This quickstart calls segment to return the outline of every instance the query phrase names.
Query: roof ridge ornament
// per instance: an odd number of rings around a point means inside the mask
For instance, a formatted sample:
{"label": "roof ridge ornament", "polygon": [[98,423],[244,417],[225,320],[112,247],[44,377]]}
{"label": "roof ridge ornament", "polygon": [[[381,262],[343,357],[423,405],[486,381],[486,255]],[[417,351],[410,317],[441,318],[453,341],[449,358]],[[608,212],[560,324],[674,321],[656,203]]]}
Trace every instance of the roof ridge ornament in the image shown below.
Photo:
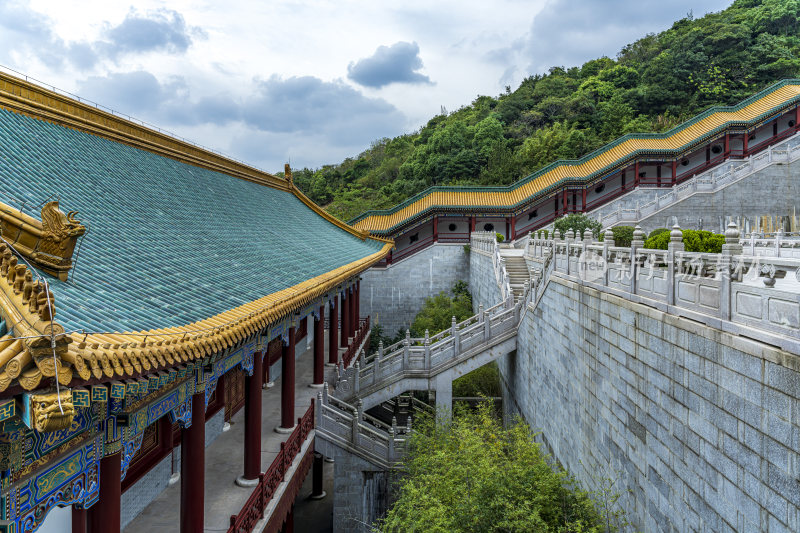
{"label": "roof ridge ornament", "polygon": [[72,258],[78,238],[85,233],[86,227],[76,219],[77,211],[70,211],[65,215],[59,208],[58,200],[46,203],[41,211],[42,223],[42,236],[30,258],[46,272],[57,277],[63,281],[67,280],[68,272],[73,266]]}

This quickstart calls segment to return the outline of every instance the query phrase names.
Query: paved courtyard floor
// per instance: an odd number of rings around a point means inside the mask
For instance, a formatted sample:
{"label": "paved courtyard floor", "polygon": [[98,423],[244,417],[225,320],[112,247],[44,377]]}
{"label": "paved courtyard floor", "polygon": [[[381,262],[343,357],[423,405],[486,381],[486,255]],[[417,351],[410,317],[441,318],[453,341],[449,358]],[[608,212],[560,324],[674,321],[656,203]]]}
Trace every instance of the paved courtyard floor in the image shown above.
{"label": "paved courtyard floor", "polygon": [[[244,407],[232,417],[230,429],[220,435],[206,448],[205,461],[205,507],[204,528],[205,532],[224,532],[228,530],[230,515],[238,514],[254,489],[240,487],[234,483],[237,476],[243,474],[244,438]],[[180,530],[180,481],[165,490],[125,527],[124,533],[172,533]],[[325,483],[328,496],[322,500],[314,501],[306,500],[311,492],[311,470],[298,496],[295,517],[295,531],[322,532],[330,531],[332,504],[332,464],[325,463]],[[273,431],[280,421],[281,383],[279,377],[273,387],[262,391],[262,472],[268,468],[280,450],[280,446],[289,436]],[[313,380],[313,349],[308,349],[296,359],[295,419],[303,415],[320,389],[308,387]],[[325,365],[325,380],[331,382],[336,369]],[[298,349],[306,344],[305,339],[298,345]]]}

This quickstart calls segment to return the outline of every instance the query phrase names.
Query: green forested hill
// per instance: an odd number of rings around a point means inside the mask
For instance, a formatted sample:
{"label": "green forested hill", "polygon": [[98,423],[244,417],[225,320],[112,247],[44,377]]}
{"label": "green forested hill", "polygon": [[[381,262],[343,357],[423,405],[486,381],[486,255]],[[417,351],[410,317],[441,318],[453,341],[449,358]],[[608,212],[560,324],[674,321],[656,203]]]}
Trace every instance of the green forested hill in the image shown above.
{"label": "green forested hill", "polygon": [[529,76],[514,90],[496,97],[480,96],[458,111],[433,117],[419,132],[375,141],[368,150],[339,164],[294,172],[294,180],[311,198],[345,221],[368,209],[389,207],[435,184],[491,185],[511,183],[555,160],[577,158],[628,132],[664,131],[715,104],[733,104],[782,78],[800,77],[800,0],[737,0],[726,10],[697,19],[687,16],[662,33],[648,35],[622,48],[616,59],[604,57],[590,61],[579,67],[552,67],[548,74]]}

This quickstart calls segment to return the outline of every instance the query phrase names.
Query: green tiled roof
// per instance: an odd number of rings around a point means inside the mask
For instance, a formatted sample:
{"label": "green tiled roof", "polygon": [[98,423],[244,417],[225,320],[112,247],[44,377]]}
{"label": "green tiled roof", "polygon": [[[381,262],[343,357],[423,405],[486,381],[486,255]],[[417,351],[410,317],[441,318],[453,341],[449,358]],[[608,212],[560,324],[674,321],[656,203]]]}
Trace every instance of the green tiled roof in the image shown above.
{"label": "green tiled roof", "polygon": [[325,273],[379,251],[384,243],[370,239],[364,241],[322,218],[291,193],[245,181],[82,132],[0,109],[0,201],[18,207],[25,202],[25,212],[39,219],[38,206],[56,194],[63,210],[79,210],[78,218],[90,229],[82,239],[75,269],[67,283],[48,277],[57,300],[57,320],[68,330],[107,331],[146,330],[184,325],[207,318]]}

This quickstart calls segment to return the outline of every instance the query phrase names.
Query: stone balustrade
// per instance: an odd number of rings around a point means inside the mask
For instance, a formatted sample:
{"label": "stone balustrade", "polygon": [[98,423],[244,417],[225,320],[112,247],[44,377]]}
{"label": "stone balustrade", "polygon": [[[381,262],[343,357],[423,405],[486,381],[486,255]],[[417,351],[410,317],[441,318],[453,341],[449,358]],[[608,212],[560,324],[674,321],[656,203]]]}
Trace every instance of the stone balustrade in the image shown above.
{"label": "stone balustrade", "polygon": [[[601,243],[569,238],[562,240],[556,232],[553,239],[530,238],[525,253],[540,259],[553,253],[553,273],[558,275],[647,304],[665,308],[668,312],[694,319],[724,330],[735,330],[759,340],[772,343],[795,353],[800,349],[800,258],[751,253],[753,247],[743,246],[737,226],[732,222],[728,224],[722,254],[685,252],[682,240],[682,232],[678,226],[672,228],[668,250],[645,249],[643,245],[643,232],[637,227],[631,247],[614,247],[610,230],[606,232],[607,240]],[[784,249],[773,242],[773,251]]]}
{"label": "stone balustrade", "polygon": [[329,394],[327,383],[322,391],[318,393],[315,430],[318,437],[356,454],[366,460],[384,469],[395,468],[405,453],[406,439],[412,430],[410,417],[407,425],[399,426],[394,419],[390,426],[366,414],[359,399],[354,405],[338,399]]}

